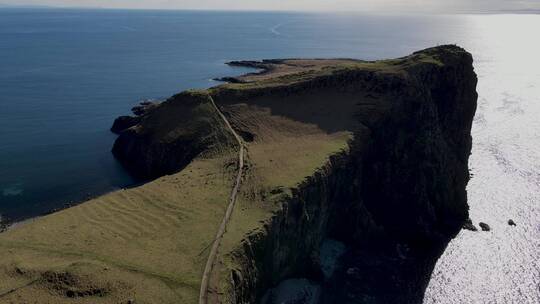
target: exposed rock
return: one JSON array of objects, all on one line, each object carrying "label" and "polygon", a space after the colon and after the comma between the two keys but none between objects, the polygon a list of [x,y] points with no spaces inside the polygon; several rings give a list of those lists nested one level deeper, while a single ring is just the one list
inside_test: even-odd
[{"label": "exposed rock", "polygon": [[247,60],[233,61],[227,62],[227,65],[232,66],[244,67],[248,67],[256,69],[259,69],[266,72],[267,71],[271,69],[274,64],[279,64],[283,62],[285,60],[277,59],[264,59],[266,60],[259,61]]},{"label": "exposed rock", "polygon": [[481,222],[480,221],[479,225],[483,232],[484,231],[489,231],[491,230],[490,226],[487,223]]},{"label": "exposed rock", "polygon": [[508,225],[512,226],[516,226],[516,223],[511,219],[508,220]]},{"label": "exposed rock", "polygon": [[136,125],[141,121],[141,117],[127,116],[121,116],[117,118],[116,118],[111,128],[111,131],[118,134],[127,129]]},{"label": "exposed rock", "polygon": [[471,219],[470,218],[466,220],[463,226],[463,229],[473,231],[478,231],[478,229],[473,223]]},{"label": "exposed rock", "polygon": [[96,285],[87,278],[81,278],[69,272],[59,272],[47,271],[42,273],[39,279],[40,284],[47,286],[48,288],[69,298],[92,297],[101,297],[110,292],[110,287],[100,287]]},{"label": "exposed rock", "polygon": [[142,117],[148,114],[160,104],[157,102],[147,100],[147,101],[140,102],[140,104],[132,108],[132,111],[135,116],[121,116],[116,118],[110,130],[114,133],[119,134],[125,130],[134,126],[140,123],[142,119]]},{"label": "exposed rock", "polygon": [[233,83],[241,83],[245,82],[240,79],[235,77],[221,77],[219,78],[214,78],[213,80],[217,81]]},{"label": "exposed rock", "polygon": [[0,233],[6,230],[8,226],[7,220],[6,222],[5,217],[4,219],[0,213]]},{"label": "exposed rock", "polygon": [[284,60],[278,59],[268,59],[260,61],[252,61],[248,60],[240,61],[231,61],[226,63],[227,65],[235,67],[244,67],[256,69],[259,71],[245,74],[238,77],[223,77],[218,79],[219,81],[223,81],[231,83],[245,83],[249,76],[263,75],[271,73],[274,70],[275,66],[280,64],[284,62]]},{"label": "exposed rock", "polygon": [[147,114],[159,105],[159,102],[156,102],[147,100],[147,101],[140,102],[140,104],[136,106],[131,109],[134,115],[139,116],[143,116]]}]

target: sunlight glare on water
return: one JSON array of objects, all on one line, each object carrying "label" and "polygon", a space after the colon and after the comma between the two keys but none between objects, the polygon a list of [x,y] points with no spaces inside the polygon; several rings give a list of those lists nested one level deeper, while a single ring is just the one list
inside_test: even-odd
[{"label": "sunlight glare on water", "polygon": [[[473,223],[486,222],[493,228],[490,232],[473,232],[464,230],[451,242],[436,266],[426,293],[424,303],[540,303],[540,84],[540,41],[537,36],[540,25],[540,16],[530,15],[497,15],[471,18],[470,40],[463,45],[475,55],[475,68],[479,78],[478,89],[479,96],[478,108],[473,127],[473,149],[470,161],[471,172],[473,176],[468,186],[470,214]],[[518,226],[508,226],[508,219],[513,219]]]}]

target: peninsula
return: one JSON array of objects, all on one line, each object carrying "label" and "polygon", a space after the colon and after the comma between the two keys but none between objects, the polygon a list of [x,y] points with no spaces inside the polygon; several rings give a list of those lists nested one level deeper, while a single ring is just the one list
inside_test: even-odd
[{"label": "peninsula", "polygon": [[[472,64],[472,56],[460,47],[448,45],[423,50],[402,58],[372,62],[348,59],[294,59],[233,62],[229,64],[258,68],[259,72],[225,79],[227,83],[209,89],[182,92],[160,103],[149,103],[135,109],[136,116],[119,117],[112,129],[119,134],[112,152],[129,171],[147,180],[143,185],[110,193],[68,209],[21,224],[0,234],[0,303],[74,303],[259,303],[266,290],[289,278],[306,277],[325,285],[320,299],[321,303],[361,302],[367,299],[374,303],[413,303],[421,298],[432,267],[449,240],[457,234],[468,218],[466,186],[469,179],[468,160],[471,150],[471,126],[476,107],[476,77]],[[326,237],[345,243],[350,254],[343,257],[344,268],[331,278],[322,278],[320,248]]]}]

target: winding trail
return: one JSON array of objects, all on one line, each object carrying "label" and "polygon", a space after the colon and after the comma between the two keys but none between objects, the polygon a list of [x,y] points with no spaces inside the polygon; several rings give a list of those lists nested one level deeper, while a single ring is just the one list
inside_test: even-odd
[{"label": "winding trail", "polygon": [[199,304],[207,304],[208,300],[208,295],[209,281],[217,255],[218,250],[227,225],[234,209],[243,172],[244,164],[244,153],[245,149],[241,138],[232,127],[231,125],[225,116],[219,109],[211,96],[209,96],[211,103],[226,125],[235,138],[240,148],[238,158],[238,171],[234,186],[231,193],[227,209],[215,238],[209,254],[203,274],[201,283],[199,299]]}]

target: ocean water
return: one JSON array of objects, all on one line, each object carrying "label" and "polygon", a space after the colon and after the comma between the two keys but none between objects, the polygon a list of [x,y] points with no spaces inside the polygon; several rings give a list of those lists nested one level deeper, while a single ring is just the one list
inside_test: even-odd
[{"label": "ocean water", "polygon": [[[457,43],[473,53],[478,80],[479,105],[473,128],[474,145],[470,163],[473,176],[468,188],[472,221],[486,221],[493,229],[489,232],[462,231],[450,244],[436,266],[426,292],[424,303],[540,303],[540,104],[540,43],[537,37],[540,26],[540,15],[503,15],[405,16],[345,14],[336,15],[322,14],[234,12],[127,11],[121,10],[0,9],[0,215],[15,220],[35,216],[134,182],[116,162],[110,152],[115,136],[107,130],[116,116],[125,114],[142,99],[166,97],[181,90],[215,85],[211,78],[243,73],[247,70],[226,67],[223,63],[230,60],[294,57],[344,57],[364,59],[379,59],[406,55],[415,50],[440,44]],[[518,224],[515,228],[506,224],[510,217]]]}]

